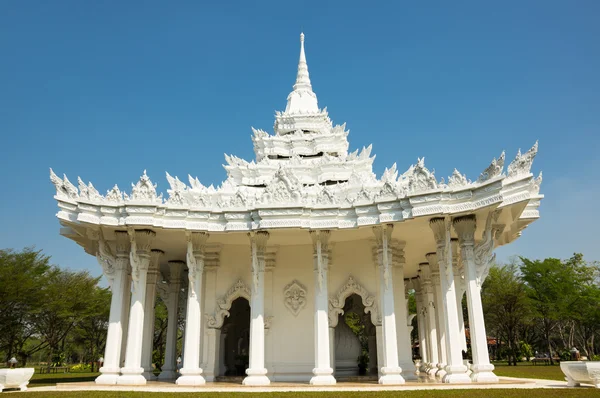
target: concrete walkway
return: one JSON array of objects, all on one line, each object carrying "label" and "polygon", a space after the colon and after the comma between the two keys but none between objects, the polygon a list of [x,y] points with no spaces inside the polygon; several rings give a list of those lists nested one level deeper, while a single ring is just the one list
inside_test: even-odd
[{"label": "concrete walkway", "polygon": [[374,382],[340,382],[335,386],[312,386],[307,383],[293,383],[273,382],[270,386],[262,387],[248,387],[235,383],[222,382],[208,383],[204,386],[192,387],[181,387],[173,383],[163,382],[149,382],[144,386],[101,386],[91,382],[60,383],[56,386],[38,387],[29,388],[28,391],[128,391],[151,392],[199,392],[203,391],[210,392],[295,392],[299,391],[328,392],[351,391],[386,391],[419,390],[471,389],[521,389],[544,388],[568,388],[567,383],[563,381],[501,377],[499,383],[489,384],[446,384],[426,381],[416,382],[409,382],[400,386],[381,386]]}]

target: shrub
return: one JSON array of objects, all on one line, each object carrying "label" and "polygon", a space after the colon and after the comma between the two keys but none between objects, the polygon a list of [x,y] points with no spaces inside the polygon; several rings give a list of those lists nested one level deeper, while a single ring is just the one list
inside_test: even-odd
[{"label": "shrub", "polygon": [[79,364],[77,364],[71,367],[71,372],[89,372],[91,371],[91,367],[89,364],[81,363]]}]

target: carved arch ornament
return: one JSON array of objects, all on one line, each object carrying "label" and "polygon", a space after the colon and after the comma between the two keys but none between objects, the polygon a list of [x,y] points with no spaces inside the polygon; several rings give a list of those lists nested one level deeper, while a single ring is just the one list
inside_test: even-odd
[{"label": "carved arch ornament", "polygon": [[229,309],[230,310],[233,302],[238,298],[244,298],[251,302],[251,289],[240,279],[232,285],[232,286],[222,298],[217,301],[217,308],[214,315],[210,316],[207,316],[207,326],[210,328],[221,328],[226,317],[230,315]]},{"label": "carved arch ornament", "polygon": [[350,275],[348,280],[338,291],[334,297],[330,298],[329,303],[329,326],[333,328],[337,326],[339,319],[339,315],[345,314],[343,309],[346,299],[353,294],[356,294],[361,297],[362,303],[365,307],[364,312],[370,314],[373,325],[377,326],[381,325],[382,320],[376,302],[376,298],[372,295]]}]

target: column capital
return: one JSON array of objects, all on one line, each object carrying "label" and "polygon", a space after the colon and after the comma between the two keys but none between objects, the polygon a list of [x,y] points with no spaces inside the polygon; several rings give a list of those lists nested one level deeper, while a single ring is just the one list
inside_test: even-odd
[{"label": "column capital", "polygon": [[474,245],[474,236],[476,228],[476,215],[468,215],[453,219],[453,226],[458,236],[461,245]]},{"label": "column capital", "polygon": [[256,249],[260,252],[264,252],[268,240],[270,236],[269,232],[267,231],[260,231],[250,232],[249,231],[248,236],[251,242],[256,244]]},{"label": "column capital", "polygon": [[391,236],[393,231],[394,225],[392,224],[384,224],[382,225],[375,226],[374,225],[373,230],[378,248],[382,248],[384,235],[387,239],[388,243],[391,241]]},{"label": "column capital", "polygon": [[431,283],[431,271],[430,264],[427,262],[423,262],[418,264],[419,271],[418,269],[419,278],[421,282],[422,285],[430,285]]},{"label": "column capital", "polygon": [[120,230],[115,231],[116,245],[116,257],[129,257],[130,245],[130,241],[128,231]]},{"label": "column capital", "polygon": [[191,249],[194,256],[204,255],[205,246],[210,234],[205,232],[198,232],[186,231],[186,240],[188,243],[188,245],[191,244]]},{"label": "column capital", "polygon": [[439,245],[440,243],[445,241],[447,228],[446,227],[446,219],[442,217],[430,218],[429,225],[433,232],[437,244]]},{"label": "column capital", "polygon": [[151,248],[153,242],[156,235],[156,233],[149,229],[135,229],[131,226],[128,231],[130,242],[131,250],[135,250],[137,255],[150,256]]},{"label": "column capital", "polygon": [[321,241],[321,249],[325,251],[328,247],[329,242],[331,235],[331,230],[311,230],[309,231],[313,244],[313,250],[316,254],[317,246],[317,242]]},{"label": "column capital", "polygon": [[425,255],[425,256],[427,260],[428,264],[432,266],[432,272],[434,268],[435,270],[435,265],[437,265],[438,261],[438,257],[436,252],[430,252]]},{"label": "column capital", "polygon": [[149,267],[149,270],[152,271],[158,272],[160,264],[160,258],[164,255],[164,251],[163,251],[159,249],[152,249],[150,255],[151,253],[151,259]]},{"label": "column capital", "polygon": [[181,278],[183,270],[185,267],[185,262],[178,260],[172,260],[167,262],[169,271],[168,282],[170,284],[174,284],[181,285]]}]

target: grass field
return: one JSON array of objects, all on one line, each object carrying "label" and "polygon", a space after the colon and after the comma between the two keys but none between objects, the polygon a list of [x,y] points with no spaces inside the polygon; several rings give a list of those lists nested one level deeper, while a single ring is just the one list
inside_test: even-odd
[{"label": "grass field", "polygon": [[267,393],[215,393],[209,392],[197,393],[159,393],[137,392],[123,392],[119,391],[109,392],[98,392],[91,391],[79,392],[75,391],[69,392],[62,391],[58,392],[35,392],[21,393],[32,398],[42,397],[71,398],[81,397],[90,398],[136,398],[149,397],[156,398],[161,397],[184,398],[224,398],[232,396],[236,398],[253,398],[266,397],[273,398],[283,396],[287,398],[317,398],[321,397],[332,398],[338,397],[349,398],[390,398],[394,397],[417,398],[457,398],[461,397],[478,398],[510,398],[514,397],[545,398],[598,397],[600,394],[597,389],[588,388],[580,389],[559,389],[553,390],[545,389],[525,390],[521,389],[477,390],[446,390],[408,391],[354,392],[289,392],[283,393],[279,392]]},{"label": "grass field", "polygon": [[80,382],[93,381],[100,373],[80,372],[74,373],[41,374],[35,373],[31,379],[28,387],[36,387],[54,385],[58,383]]},{"label": "grass field", "polygon": [[497,376],[540,379],[544,379],[565,381],[565,377],[561,370],[559,365],[533,365],[527,362],[521,362],[516,366],[508,366],[506,362],[494,363],[495,367],[495,373]]}]

